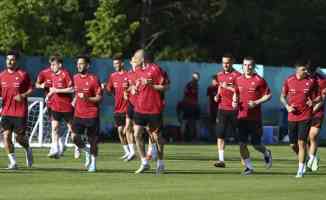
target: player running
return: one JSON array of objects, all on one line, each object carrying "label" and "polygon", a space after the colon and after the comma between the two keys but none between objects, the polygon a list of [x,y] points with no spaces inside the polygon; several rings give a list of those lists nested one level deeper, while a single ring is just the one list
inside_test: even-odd
[{"label": "player running", "polygon": [[271,151],[264,146],[261,141],[262,134],[262,120],[261,105],[271,99],[272,95],[268,86],[265,80],[257,74],[255,72],[255,60],[251,57],[245,57],[243,61],[243,69],[244,73],[236,79],[235,84],[235,91],[232,103],[233,107],[238,109],[238,122],[239,132],[240,152],[241,158],[244,162],[245,166],[243,173],[243,175],[248,175],[252,174],[254,170],[250,157],[249,151],[247,146],[249,135],[251,138],[251,143],[255,149],[263,154],[265,163],[268,170],[272,165],[272,158]]},{"label": "player running", "polygon": [[[73,121],[72,125],[73,135],[73,141],[80,149],[84,150],[86,155],[85,164],[85,168],[90,172],[96,172],[96,159],[98,151],[97,145],[99,132],[99,104],[102,98],[101,86],[99,80],[95,75],[88,72],[90,65],[90,59],[86,56],[79,56],[77,59],[77,69],[78,73],[73,77],[74,84],[75,100],[75,107]],[[81,137],[85,133],[87,134],[87,138],[90,145],[90,149],[87,147]]]},{"label": "player running", "polygon": [[218,160],[213,166],[218,167],[224,168],[225,166],[224,158],[225,140],[225,136],[234,136],[236,131],[237,123],[237,111],[232,106],[232,100],[235,90],[235,82],[237,78],[241,76],[241,74],[233,68],[233,64],[234,60],[232,54],[225,54],[222,58],[222,64],[223,70],[217,74],[218,95],[216,95],[215,100],[218,104],[218,112],[217,135]]},{"label": "player running", "polygon": [[106,88],[108,92],[113,94],[115,102],[114,111],[114,116],[115,122],[118,132],[121,144],[123,145],[124,155],[120,158],[126,161],[130,161],[135,157],[135,153],[134,149],[133,140],[130,141],[130,136],[127,137],[125,130],[126,120],[126,114],[128,106],[128,101],[124,98],[125,93],[128,89],[128,72],[124,70],[123,59],[121,55],[116,55],[113,59],[113,66],[116,71],[109,75],[107,81]]},{"label": "player running", "polygon": [[318,99],[320,99],[318,93],[318,84],[315,79],[311,78],[308,73],[308,64],[302,61],[299,61],[295,64],[296,70],[295,74],[290,76],[284,81],[282,91],[280,98],[281,102],[288,111],[288,128],[290,140],[290,145],[292,149],[298,156],[298,168],[296,176],[298,178],[303,178],[305,171],[305,164],[306,144],[309,132],[313,109],[315,103],[318,103]]},{"label": "player running", "polygon": [[70,74],[67,70],[62,67],[63,61],[61,57],[57,55],[50,57],[51,80],[51,86],[49,87],[49,91],[46,97],[46,101],[51,103],[48,105],[50,108],[50,113],[52,133],[52,142],[50,150],[48,157],[53,158],[58,158],[62,155],[64,150],[64,146],[63,142],[59,136],[60,123],[63,119],[67,125],[69,131],[71,128],[71,124],[73,112],[72,102],[73,84],[72,79]]},{"label": "player running", "polygon": [[26,121],[28,113],[28,105],[27,98],[32,92],[32,84],[29,76],[26,71],[17,66],[17,61],[19,57],[19,53],[12,51],[7,54],[6,59],[6,68],[0,74],[0,88],[1,96],[3,100],[2,104],[1,117],[1,125],[3,129],[4,144],[4,148],[8,156],[9,160],[8,169],[13,170],[18,168],[15,154],[14,149],[14,145],[12,142],[12,133],[15,132],[16,140],[25,150],[26,160],[26,164],[28,168],[32,167],[33,160],[32,149],[30,148],[28,138],[26,134]]}]

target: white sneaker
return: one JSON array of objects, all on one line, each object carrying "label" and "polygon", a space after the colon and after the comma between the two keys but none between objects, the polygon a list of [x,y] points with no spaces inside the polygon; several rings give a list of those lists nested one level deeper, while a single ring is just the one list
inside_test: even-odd
[{"label": "white sneaker", "polygon": [[30,148],[28,148],[25,153],[26,159],[26,166],[29,168],[31,168],[33,163],[33,156],[32,149]]},{"label": "white sneaker", "polygon": [[298,178],[303,178],[304,177],[304,173],[299,171],[298,171],[295,177]]},{"label": "white sneaker", "polygon": [[59,159],[60,157],[59,152],[51,152],[51,150],[47,156],[50,158],[55,159]]},{"label": "white sneaker", "polygon": [[17,170],[18,169],[18,165],[15,163],[10,163],[6,169],[9,170]]},{"label": "white sneaker", "polygon": [[134,159],[135,158],[135,154],[134,153],[131,153],[127,155],[129,156],[123,160],[126,162],[128,162]]},{"label": "white sneaker", "polygon": [[79,159],[81,155],[80,149],[77,147],[75,147],[74,150],[74,159]]},{"label": "white sneaker", "polygon": [[88,170],[88,172],[96,172],[96,164],[97,163],[93,162],[89,165]]},{"label": "white sneaker", "polygon": [[142,163],[138,170],[135,171],[135,174],[139,174],[144,172],[150,169],[150,165],[148,164],[145,165],[143,164]]},{"label": "white sneaker", "polygon": [[314,172],[318,171],[319,167],[319,156],[316,156],[313,160],[311,166],[311,168],[310,169]]},{"label": "white sneaker", "polygon": [[310,169],[312,168],[313,160],[314,159],[309,159],[307,162],[306,166],[309,170]]},{"label": "white sneaker", "polygon": [[161,166],[157,166],[156,171],[156,175],[163,174],[164,174],[165,170],[165,166],[163,165],[159,165]]},{"label": "white sneaker", "polygon": [[85,168],[88,169],[91,163],[91,159],[90,148],[86,147],[85,154]]},{"label": "white sneaker", "polygon": [[124,155],[119,158],[122,160],[126,159],[129,155],[129,153],[125,153]]},{"label": "white sneaker", "polygon": [[266,169],[270,169],[272,166],[272,154],[270,150],[267,150],[268,154],[268,156],[264,156],[265,163]]}]

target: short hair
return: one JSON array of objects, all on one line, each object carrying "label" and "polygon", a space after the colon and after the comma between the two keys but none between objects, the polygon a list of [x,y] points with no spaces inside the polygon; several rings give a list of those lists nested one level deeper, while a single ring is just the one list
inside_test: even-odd
[{"label": "short hair", "polygon": [[112,59],[114,60],[118,60],[122,61],[123,59],[123,54],[121,53],[118,53],[114,54],[114,55]]},{"label": "short hair", "polygon": [[217,79],[217,75],[213,75],[211,76],[212,80],[216,80]]},{"label": "short hair", "polygon": [[297,68],[298,67],[302,67],[303,66],[307,68],[309,66],[307,61],[303,59],[299,59],[295,61],[295,65],[293,65]]},{"label": "short hair", "polygon": [[193,72],[192,75],[198,75],[196,76],[200,77],[200,73],[198,72]]},{"label": "short hair", "polygon": [[20,53],[16,50],[11,50],[7,52],[7,56],[11,55],[15,56],[16,59],[19,59],[20,55]]},{"label": "short hair", "polygon": [[227,53],[223,54],[222,58],[229,58],[233,61],[234,60],[234,56],[230,53]]},{"label": "short hair", "polygon": [[77,56],[76,60],[80,59],[84,59],[87,64],[90,64],[91,61],[88,55],[80,55],[78,56]]},{"label": "short hair", "polygon": [[250,56],[245,56],[243,60],[248,60],[252,61],[254,65],[256,64],[255,61],[254,57]]},{"label": "short hair", "polygon": [[63,62],[63,60],[60,54],[56,53],[54,54],[50,57],[49,62],[54,62],[55,61],[62,64]]}]

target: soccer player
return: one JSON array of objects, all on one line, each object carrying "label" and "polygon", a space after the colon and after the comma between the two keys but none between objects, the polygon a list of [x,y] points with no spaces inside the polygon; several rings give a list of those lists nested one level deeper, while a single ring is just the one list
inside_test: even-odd
[{"label": "soccer player", "polygon": [[266,168],[270,168],[272,165],[272,158],[271,151],[264,146],[261,142],[262,132],[262,121],[261,104],[267,102],[271,97],[271,93],[269,88],[265,80],[257,74],[255,72],[255,62],[254,58],[250,57],[245,57],[243,61],[243,69],[244,73],[236,79],[235,84],[235,91],[234,96],[232,100],[232,104],[234,108],[238,109],[238,122],[239,132],[240,152],[241,158],[245,164],[245,168],[242,175],[249,175],[253,173],[253,166],[250,157],[249,151],[247,146],[249,135],[251,138],[251,143],[255,149],[263,154],[266,166]]},{"label": "soccer player", "polygon": [[296,69],[295,74],[290,76],[284,81],[282,91],[280,98],[282,103],[288,112],[288,128],[290,140],[290,145],[292,149],[298,156],[298,168],[296,176],[297,178],[301,178],[304,176],[305,168],[305,164],[306,144],[310,127],[310,124],[315,100],[317,104],[318,94],[318,85],[316,81],[309,76],[308,71],[308,66],[306,62],[301,61],[297,61],[295,65]]},{"label": "soccer player", "polygon": [[0,74],[0,80],[1,86],[0,88],[1,96],[3,99],[1,115],[2,117],[1,121],[1,125],[3,129],[4,145],[5,150],[8,155],[9,160],[8,169],[12,170],[18,168],[14,151],[14,145],[12,142],[12,133],[15,132],[16,137],[16,141],[25,149],[26,161],[27,167],[32,167],[33,159],[32,150],[29,145],[28,139],[25,131],[26,129],[26,121],[28,113],[28,105],[27,98],[32,92],[32,84],[29,76],[26,71],[17,66],[17,61],[19,57],[18,52],[12,51],[7,54],[6,59],[6,68]]},{"label": "soccer player", "polygon": [[[85,168],[90,172],[96,172],[96,159],[98,152],[97,141],[98,143],[99,125],[99,104],[102,98],[102,94],[101,85],[96,75],[89,73],[88,71],[90,67],[90,59],[86,56],[81,55],[77,59],[77,69],[78,73],[73,77],[74,84],[75,100],[75,105],[74,116],[72,125],[73,135],[73,141],[80,149],[84,150],[86,156],[85,163]],[[86,132],[88,141],[90,145],[90,149],[86,146],[81,137]]]},{"label": "soccer player", "polygon": [[[162,120],[161,119],[162,106],[163,102],[160,95],[161,95],[160,91],[165,91],[164,82],[164,78],[162,74],[160,69],[155,65],[151,65],[144,68],[145,69],[135,70],[136,82],[136,90],[138,94],[134,110],[134,121],[135,123],[134,128],[136,144],[138,153],[141,160],[141,164],[139,169],[135,171],[136,174],[144,172],[150,168],[148,161],[145,156],[144,148],[143,135],[144,131],[147,126],[150,134],[153,134],[153,137],[158,148],[158,157],[156,169],[157,174],[164,172],[163,151],[163,145],[161,136],[160,132],[161,124]],[[137,50],[132,59],[131,63],[133,67],[140,66],[144,65],[144,50]]]},{"label": "soccer player", "polygon": [[132,160],[135,156],[134,147],[133,141],[127,141],[131,138],[127,136],[125,131],[126,119],[126,114],[128,106],[128,101],[124,97],[125,92],[128,90],[128,72],[124,70],[124,65],[122,55],[116,55],[113,59],[113,66],[116,71],[110,74],[107,80],[106,88],[108,92],[113,94],[115,102],[114,111],[114,116],[115,122],[118,132],[121,144],[123,145],[124,155],[120,158],[128,161]]},{"label": "soccer player", "polygon": [[72,102],[73,84],[71,76],[67,70],[62,67],[63,61],[61,57],[57,55],[50,57],[50,68],[52,72],[51,75],[51,85],[48,93],[46,96],[46,100],[51,102],[49,106],[51,111],[50,113],[52,132],[52,142],[50,150],[48,157],[53,158],[58,158],[62,155],[64,147],[63,148],[64,144],[59,145],[62,141],[59,136],[60,121],[63,120],[65,121],[69,130],[71,130],[71,124],[73,112]]},{"label": "soccer player", "polygon": [[200,117],[200,110],[198,100],[198,82],[200,78],[200,74],[198,72],[194,72],[192,75],[192,81],[188,82],[184,90],[184,95],[183,100],[178,103],[177,108],[177,112],[179,121],[181,124],[181,133],[183,138],[187,141],[195,141],[199,139],[198,122],[198,121]]},{"label": "soccer player", "polygon": [[232,100],[235,90],[235,81],[241,74],[233,68],[233,56],[230,54],[225,54],[222,58],[222,67],[223,67],[222,71],[217,74],[217,84],[219,88],[218,93],[215,99],[218,104],[218,114],[217,135],[218,161],[213,166],[224,168],[225,166],[224,158],[225,140],[225,136],[233,136],[235,135],[237,123],[236,124],[237,112],[232,106]]},{"label": "soccer player", "polygon": [[[48,66],[40,72],[39,73],[36,80],[35,85],[36,88],[43,89],[45,93],[45,98],[48,93],[49,93],[49,89],[52,85],[52,75],[53,73],[50,66]],[[58,135],[53,135],[58,133],[56,131],[52,131],[52,135],[51,134],[52,140],[53,141],[55,141],[57,137],[58,138],[59,146],[59,155],[62,156],[64,152],[65,149],[64,138],[63,138]],[[46,103],[47,105],[47,111],[49,116],[51,117],[51,99],[52,98],[48,99]],[[50,65],[51,65],[51,60],[55,59],[53,58],[57,58],[61,59],[59,54],[55,54],[51,56],[49,60]],[[74,156],[76,159],[79,158],[80,154],[79,150],[76,146]],[[68,126],[68,127],[71,133],[71,126]],[[64,67],[61,69],[65,70]]]},{"label": "soccer player", "polygon": [[317,81],[321,97],[320,102],[316,104],[313,108],[313,116],[311,120],[311,124],[309,132],[309,147],[308,151],[309,155],[309,159],[307,163],[307,167],[313,171],[317,171],[319,168],[319,157],[317,157],[318,143],[318,141],[317,141],[320,131],[324,116],[324,108],[326,93],[326,78],[322,73],[318,72],[317,71],[317,66],[313,65],[309,65],[309,73],[313,79]]},{"label": "soccer player", "polygon": [[[167,72],[164,70],[158,65],[153,62],[153,57],[150,53],[146,52],[145,51],[144,58],[144,64],[143,68],[145,69],[148,67],[153,67],[158,68],[161,72],[163,76],[163,82],[164,90],[159,91],[160,93],[161,98],[162,102],[161,117],[161,128],[163,127],[163,111],[165,107],[165,93],[167,89],[168,89],[170,84],[170,80]],[[149,160],[157,160],[158,148],[157,144],[156,144],[154,135],[155,135],[159,134],[154,132],[149,134],[149,141],[146,155],[146,159]],[[159,131],[162,129],[157,129],[155,129]],[[161,146],[163,152],[163,145],[162,147]],[[150,132],[150,130],[146,130],[149,132]]]}]

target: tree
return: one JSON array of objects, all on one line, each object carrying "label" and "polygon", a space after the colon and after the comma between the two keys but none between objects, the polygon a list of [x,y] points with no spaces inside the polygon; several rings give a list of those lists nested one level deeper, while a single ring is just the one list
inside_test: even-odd
[{"label": "tree", "polygon": [[88,40],[87,43],[91,46],[92,50],[92,55],[100,57],[110,57],[116,53],[123,53],[129,49],[129,45],[131,41],[134,34],[139,27],[140,23],[139,21],[128,21],[127,15],[123,12],[125,7],[123,7],[124,1],[122,0],[100,0],[99,6],[95,14],[95,19],[86,22],[87,32],[86,36]]},{"label": "tree", "polygon": [[[82,51],[86,48],[84,22],[90,14],[87,14],[95,9],[88,3],[93,1],[84,2],[84,0],[0,0],[0,25],[2,28],[0,31],[0,51],[3,52],[13,48],[18,48],[30,55],[47,55],[51,54],[55,51],[61,52],[64,56],[74,56]],[[81,3],[88,5],[87,9],[83,10],[79,9]]]}]

